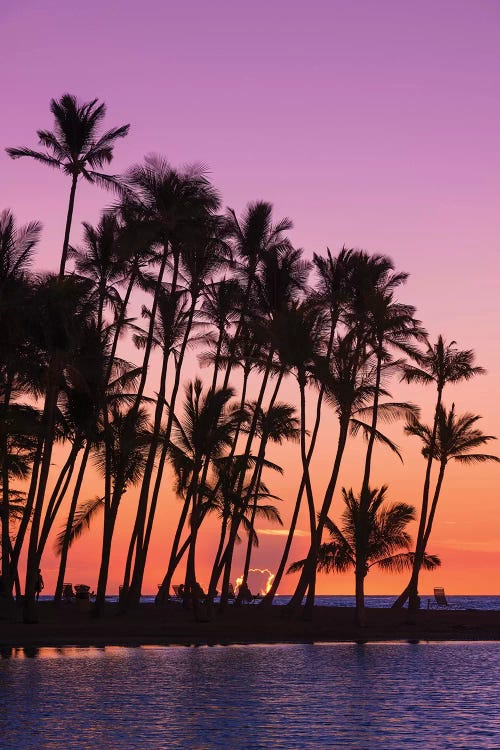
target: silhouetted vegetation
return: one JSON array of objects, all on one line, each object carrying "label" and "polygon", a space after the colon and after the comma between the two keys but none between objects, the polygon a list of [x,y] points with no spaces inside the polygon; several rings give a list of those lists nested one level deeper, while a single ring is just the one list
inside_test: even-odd
[{"label": "silhouetted vegetation", "polygon": [[[183,565],[186,592],[197,590],[197,543],[207,517],[217,517],[220,529],[213,541],[213,563],[207,598],[209,612],[217,589],[221,592],[220,609],[228,603],[236,543],[246,538],[243,586],[247,585],[253,550],[258,543],[256,518],[282,525],[280,499],[272,493],[273,474],[283,470],[273,459],[273,445],[294,440],[297,452],[297,490],[281,563],[263,605],[271,603],[284,574],[302,504],[307,510],[310,538],[307,557],[294,567],[301,572],[288,612],[295,613],[306,596],[305,615],[313,608],[317,571],[355,570],[358,616],[363,622],[364,580],[370,566],[411,571],[411,580],[400,602],[416,607],[419,571],[438,562],[426,553],[446,467],[451,458],[464,463],[499,459],[472,451],[492,439],[474,426],[480,417],[448,411],[442,402],[445,385],[481,374],[472,353],[439,339],[432,344],[413,306],[399,300],[407,278],[388,257],[348,248],[309,257],[288,238],[293,221],[274,217],[270,202],[250,201],[241,216],[223,207],[219,194],[199,165],[177,169],[160,156],[151,156],[119,177],[99,171],[112,160],[115,141],[127,135],[128,125],[100,133],[106,107],[95,100],[86,104],[67,94],[51,103],[55,129],[37,131],[42,150],[7,148],[12,158],[27,157],[63,171],[72,181],[66,218],[58,272],[41,273],[35,266],[35,252],[42,230],[37,221],[18,228],[11,210],[0,215],[0,436],[3,591],[24,595],[24,620],[36,621],[35,582],[51,532],[61,561],[55,598],[60,601],[70,547],[90,523],[102,523],[102,542],[94,614],[98,616],[104,604],[116,521],[125,500],[135,515],[124,572],[120,603],[123,610],[139,602],[159,503],[181,511],[157,601],[168,599],[174,573]],[[407,433],[422,439],[425,470],[415,549],[405,526],[415,518],[415,509],[404,502],[384,506],[386,487],[376,491],[370,483],[376,443],[402,459],[401,451],[384,431],[384,424],[403,419]],[[104,212],[96,227],[84,222],[81,243],[71,244],[73,205],[79,180],[114,189],[114,207]],[[389,388],[400,380],[437,386],[437,398],[432,426],[421,423],[418,405],[392,400]],[[357,434],[366,440],[362,476],[349,478],[354,491],[337,487],[346,446]],[[331,445],[326,491],[320,493],[310,466],[325,423]],[[91,471],[103,477],[97,497],[81,497],[85,476]],[[283,402],[279,391],[286,378],[296,383],[297,407]],[[194,378],[186,366],[188,350],[195,349],[202,371]],[[344,508],[340,526],[330,517],[341,488]],[[56,442],[66,449],[63,466],[54,465],[53,449]],[[24,588],[18,573],[22,554],[28,568]],[[121,353],[133,343],[137,355],[128,362]],[[198,597],[193,595],[193,611],[199,615]],[[141,301],[141,317],[132,315]],[[439,471],[433,486],[432,467]]]}]

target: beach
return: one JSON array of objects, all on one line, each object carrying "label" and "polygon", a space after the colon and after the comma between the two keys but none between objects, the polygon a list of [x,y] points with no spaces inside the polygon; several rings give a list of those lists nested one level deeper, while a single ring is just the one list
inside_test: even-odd
[{"label": "beach", "polygon": [[83,611],[75,604],[56,606],[50,602],[39,603],[39,622],[35,624],[22,624],[21,613],[8,620],[0,619],[0,649],[53,646],[99,646],[198,645],[233,644],[335,642],[447,641],[500,641],[500,611],[420,610],[410,624],[407,611],[373,607],[367,611],[367,626],[361,629],[355,622],[354,608],[316,606],[311,621],[304,621],[298,616],[291,620],[282,606],[264,608],[254,604],[239,607],[229,606],[222,615],[215,611],[212,620],[205,622],[195,622],[192,612],[185,610],[179,603],[171,602],[161,608],[151,604],[144,604],[125,614],[120,614],[116,604],[107,604],[100,619],[92,619],[88,611]]}]

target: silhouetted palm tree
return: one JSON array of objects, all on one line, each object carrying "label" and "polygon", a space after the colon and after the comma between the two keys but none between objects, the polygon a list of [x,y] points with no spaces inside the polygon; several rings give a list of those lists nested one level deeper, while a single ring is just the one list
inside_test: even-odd
[{"label": "silhouetted palm tree", "polygon": [[[433,427],[426,425],[415,418],[410,420],[405,429],[407,434],[419,437],[423,443],[422,454],[428,460],[432,443],[434,443],[434,453],[433,457],[439,466],[438,474],[426,523],[423,541],[423,552],[425,552],[431,532],[446,470],[449,461],[453,460],[466,465],[475,463],[494,462],[500,462],[499,458],[493,455],[470,452],[496,438],[485,434],[474,426],[481,417],[470,413],[456,415],[454,403],[448,412],[443,405],[439,404],[437,411],[437,430],[433,437]],[[406,596],[410,593],[407,587]]]},{"label": "silhouetted palm tree", "polygon": [[80,177],[92,184],[96,184],[106,187],[115,187],[120,183],[116,177],[97,171],[112,161],[114,145],[117,139],[125,137],[129,130],[129,124],[100,133],[100,127],[106,113],[105,103],[98,104],[98,98],[86,103],[79,103],[75,96],[65,93],[60,100],[51,99],[50,108],[54,118],[54,130],[37,130],[40,145],[44,147],[46,151],[37,151],[25,147],[5,149],[13,159],[28,157],[54,168],[59,169],[71,177],[71,187],[60,266],[59,277],[64,275],[67,256],[77,182]]},{"label": "silhouetted palm tree", "polygon": [[425,351],[415,356],[416,365],[407,364],[403,369],[403,378],[407,383],[436,384],[437,394],[433,425],[429,446],[416,544],[415,557],[411,579],[407,590],[399,597],[393,606],[402,606],[409,596],[409,611],[414,612],[418,607],[418,585],[419,571],[423,560],[425,530],[427,526],[432,463],[434,455],[443,391],[447,383],[457,383],[463,380],[469,380],[476,375],[485,373],[483,368],[474,365],[474,354],[472,350],[458,350],[455,340],[447,344],[441,334],[434,345],[427,340]]},{"label": "silhouetted palm tree", "polygon": [[[256,487],[260,487],[266,452],[268,442],[281,444],[286,440],[298,441],[300,437],[300,429],[299,422],[295,416],[295,408],[290,405],[282,403],[275,403],[266,410],[259,408],[256,416],[257,422],[256,434],[260,439],[259,453],[256,464],[256,475],[254,483]],[[260,495],[255,494],[249,508],[250,512],[249,523],[250,531],[247,546],[242,579],[242,583],[247,584],[252,550],[255,517],[258,512]],[[258,408],[256,403],[249,405],[250,413]]]},{"label": "silhouetted palm tree", "polygon": [[[31,289],[28,273],[33,261],[34,251],[40,237],[41,225],[36,221],[17,228],[13,213],[7,209],[0,213],[0,414],[0,422],[5,426],[10,424],[12,429],[13,408],[17,410],[26,408],[20,404],[12,404],[18,395],[29,388],[32,355],[33,351],[30,345],[26,311],[30,307]],[[2,563],[2,577],[5,593],[10,596],[16,565],[10,559],[11,542],[9,534],[11,517],[9,477],[12,471],[9,442],[9,430],[0,429],[0,440],[2,495],[2,539],[1,543]]]},{"label": "silhouetted palm tree", "polygon": [[[375,565],[387,571],[396,572],[410,568],[413,562],[414,554],[410,552],[411,538],[405,527],[416,518],[414,506],[399,502],[382,507],[386,499],[387,486],[377,489],[369,489],[369,502],[363,501],[350,490],[342,489],[342,497],[345,507],[342,513],[342,527],[337,526],[329,517],[324,523],[332,540],[321,545],[318,554],[318,570],[325,572],[344,572],[352,568],[355,570],[356,592],[356,613],[358,624],[363,627],[366,623],[364,600],[364,581],[370,569]],[[433,569],[441,563],[436,556],[425,555],[424,560],[425,569]],[[301,569],[306,561],[302,560],[292,565],[288,572],[294,572]]]}]

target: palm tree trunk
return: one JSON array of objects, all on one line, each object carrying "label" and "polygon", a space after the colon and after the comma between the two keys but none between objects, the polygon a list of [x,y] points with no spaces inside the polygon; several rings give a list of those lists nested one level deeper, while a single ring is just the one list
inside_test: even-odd
[{"label": "palm tree trunk", "polygon": [[190,497],[187,495],[185,499],[172,544],[169,561],[165,575],[160,586],[160,590],[158,596],[159,603],[162,604],[168,599],[172,577],[175,570],[175,562],[182,533],[188,514],[190,502]]},{"label": "palm tree trunk", "polygon": [[123,300],[118,318],[115,324],[115,328],[112,345],[109,357],[109,364],[105,379],[106,383],[109,381],[121,331],[125,318],[126,312],[131,294],[137,277],[137,273],[135,269],[130,277],[125,296]]},{"label": "palm tree trunk", "polygon": [[110,506],[107,513],[105,506],[105,511],[103,529],[103,538],[101,558],[96,596],[96,599],[92,611],[92,617],[99,617],[105,603],[105,599],[109,569],[111,548],[115,525],[118,509],[123,492],[122,482],[119,481],[115,483]]},{"label": "palm tree trunk", "polygon": [[[220,604],[219,609],[223,612],[228,600],[228,593],[233,556],[235,543],[239,526],[248,504],[248,500],[242,499],[241,509],[240,507],[232,517],[229,538],[224,555],[224,572]],[[241,497],[245,478],[245,466],[251,452],[251,448],[257,426],[257,421],[258,413],[262,405],[268,380],[270,375],[274,350],[272,347],[268,354],[267,361],[252,420],[250,425],[244,455],[243,465],[238,483],[236,494]],[[233,455],[237,440],[233,440]]]},{"label": "palm tree trunk", "polygon": [[[300,447],[303,477],[309,513],[311,547],[314,547],[314,542],[316,535],[316,516],[311,482],[310,477],[308,455],[306,449],[306,409],[305,386],[305,375],[299,372],[298,377],[300,396]],[[297,589],[287,606],[288,615],[291,616],[296,612],[302,601],[302,596]]]},{"label": "palm tree trunk", "polygon": [[248,315],[248,310],[252,286],[255,279],[256,267],[251,267],[243,301],[240,315],[235,333],[230,343],[228,355],[228,362],[223,383],[223,387],[225,390],[228,386],[230,376],[233,363],[233,359],[238,341],[245,319]]},{"label": "palm tree trunk", "polygon": [[420,569],[423,561],[425,548],[424,541],[429,500],[431,473],[438,428],[438,414],[441,402],[442,394],[442,388],[438,386],[438,392],[436,404],[432,436],[429,445],[429,451],[424,482],[421,511],[417,536],[414,562],[409,587],[409,610],[410,616],[414,614],[419,606],[418,591],[418,582]]},{"label": "palm tree trunk", "polygon": [[356,616],[357,624],[361,627],[366,627],[366,614],[364,602],[364,583],[365,573],[363,569],[356,567],[355,578],[356,611]]},{"label": "palm tree trunk", "polygon": [[[341,422],[336,454],[329,482],[325,494],[319,516],[315,535],[312,541],[306,561],[293,596],[288,606],[296,608],[300,605],[307,590],[315,586],[316,580],[316,572],[318,552],[321,544],[325,521],[329,512],[335,491],[348,436],[349,424],[349,418],[344,416]],[[304,619],[309,619],[312,614],[314,600],[313,596],[308,594],[303,615]]]},{"label": "palm tree trunk", "polygon": [[[431,532],[434,518],[446,468],[446,462],[441,462],[437,481],[425,532],[423,544],[423,554],[425,554],[429,537]],[[411,589],[411,579],[401,594],[392,605],[392,608],[402,608],[408,599]]]},{"label": "palm tree trunk", "polygon": [[374,393],[374,397],[371,426],[371,429],[366,452],[364,472],[360,497],[361,504],[366,504],[369,488],[373,451],[375,440],[375,434],[378,418],[378,407],[380,396],[381,375],[382,363],[382,344],[380,343],[378,348],[377,357],[376,375]]},{"label": "palm tree trunk", "polygon": [[[1,524],[2,538],[1,542],[2,560],[2,568],[1,575],[2,589],[5,596],[12,600],[11,552],[10,531],[9,479],[8,435],[6,431],[2,429],[2,440],[0,453],[3,457],[2,464],[2,513]],[[6,390],[2,409],[5,415],[9,407],[11,391],[11,383],[9,381]]]},{"label": "palm tree trunk", "polygon": [[[145,535],[141,545],[140,531],[142,527],[139,527],[134,568],[130,588],[127,599],[132,604],[137,603],[140,598],[141,589],[153,523],[157,505],[158,493],[154,493],[150,505]],[[197,296],[193,295],[192,301],[177,364],[170,402],[169,415],[163,441],[168,450],[174,416],[175,404],[180,384],[181,372],[196,308]],[[146,521],[147,503],[144,509],[144,521]]]},{"label": "palm tree trunk", "polygon": [[213,598],[215,595],[217,584],[220,574],[220,563],[224,548],[225,541],[227,533],[227,527],[229,519],[229,514],[224,512],[221,527],[221,532],[219,538],[219,542],[214,561],[208,589],[208,596]]},{"label": "palm tree trunk", "polygon": [[56,363],[52,362],[51,367],[52,373],[49,373],[49,383],[46,398],[46,407],[44,411],[44,446],[37,492],[32,518],[28,548],[24,605],[23,610],[23,620],[27,623],[36,623],[38,619],[36,610],[35,589],[39,564],[38,548],[40,524],[47,482],[50,469],[55,423],[58,393],[59,371]]},{"label": "palm tree trunk", "polygon": [[59,509],[67,492],[73,473],[77,457],[81,447],[79,441],[75,441],[72,446],[67,460],[60,473],[50,499],[46,510],[38,545],[38,554],[41,559],[49,535]]},{"label": "palm tree trunk", "polygon": [[[305,475],[303,471],[301,481],[297,495],[295,505],[285,546],[281,560],[269,591],[263,598],[261,604],[265,606],[270,606],[281,582],[285,569],[294,535],[305,487]],[[307,455],[307,465],[309,467],[315,447],[321,421],[321,409],[325,391],[324,385],[322,385],[319,392],[317,401],[315,422]],[[331,352],[330,344],[329,346],[329,352]]]},{"label": "palm tree trunk", "polygon": [[60,279],[64,277],[69,244],[69,240],[73,213],[75,196],[77,184],[78,175],[73,173],[72,180],[67,215],[64,238],[61,258],[59,276]]},{"label": "palm tree trunk", "polygon": [[60,603],[63,590],[64,579],[66,572],[66,566],[70,542],[71,531],[78,500],[90,452],[91,444],[87,441],[82,458],[73,493],[67,520],[63,544],[61,549],[60,562],[54,598],[54,603]]},{"label": "palm tree trunk", "polygon": [[216,352],[214,360],[214,370],[211,387],[211,391],[215,392],[218,376],[219,365],[222,345],[224,332],[223,330],[220,330],[216,347]]}]

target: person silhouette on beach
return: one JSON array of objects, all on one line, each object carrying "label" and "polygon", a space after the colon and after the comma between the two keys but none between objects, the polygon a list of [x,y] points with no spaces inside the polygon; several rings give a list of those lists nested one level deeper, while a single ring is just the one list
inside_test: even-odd
[{"label": "person silhouette on beach", "polygon": [[40,568],[39,567],[35,584],[35,588],[36,600],[38,601],[40,593],[44,588],[44,583]]},{"label": "person silhouette on beach", "polygon": [[242,582],[239,591],[239,597],[240,601],[245,602],[251,602],[254,598],[246,582]]}]

